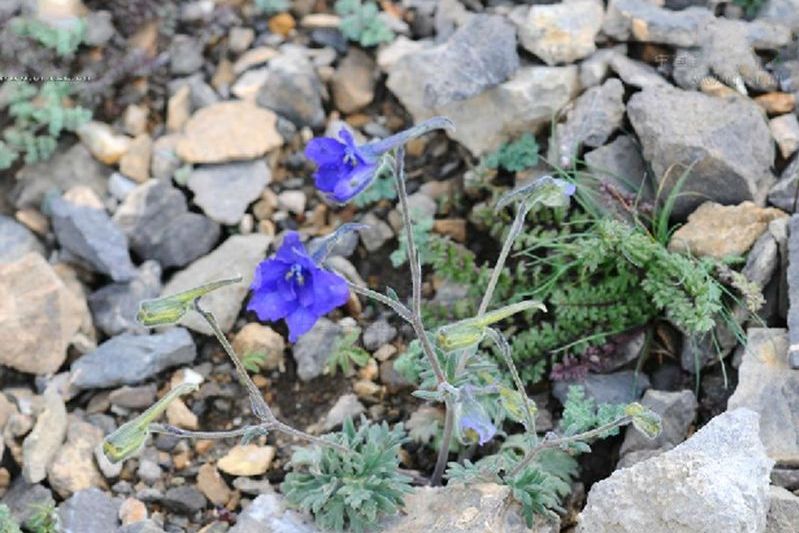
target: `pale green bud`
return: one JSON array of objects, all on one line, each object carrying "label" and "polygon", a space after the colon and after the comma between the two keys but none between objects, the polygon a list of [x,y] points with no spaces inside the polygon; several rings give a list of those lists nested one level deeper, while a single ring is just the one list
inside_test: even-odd
[{"label": "pale green bud", "polygon": [[233,278],[215,281],[200,286],[196,288],[168,296],[141,302],[137,316],[137,320],[143,325],[148,327],[173,324],[180,320],[190,308],[195,300],[218,288],[241,281],[241,275]]},{"label": "pale green bud", "polygon": [[466,348],[480,342],[486,334],[486,329],[493,324],[520,312],[535,308],[542,311],[546,311],[546,307],[539,301],[529,300],[506,306],[496,310],[488,312],[480,316],[462,320],[453,324],[443,326],[437,330],[437,342],[444,351],[452,351]]}]

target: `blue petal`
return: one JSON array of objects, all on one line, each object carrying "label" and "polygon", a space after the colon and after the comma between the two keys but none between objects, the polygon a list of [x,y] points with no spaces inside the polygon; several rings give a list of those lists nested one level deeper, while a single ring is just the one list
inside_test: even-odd
[{"label": "blue petal", "polygon": [[313,306],[313,311],[320,316],[325,314],[340,306],[344,305],[349,299],[349,288],[345,280],[341,276],[320,268],[313,272],[314,301]]},{"label": "blue petal", "polygon": [[254,292],[248,304],[247,309],[256,313],[260,320],[275,321],[285,317],[296,310],[299,305],[296,300],[285,300],[276,292]]},{"label": "blue petal", "polygon": [[344,179],[339,182],[330,196],[337,202],[344,203],[352,199],[369,186],[374,179],[377,168],[377,164],[363,164],[356,168]]},{"label": "blue petal", "polygon": [[298,307],[291,313],[285,319],[289,329],[289,342],[295,342],[298,338],[298,337],[309,331],[317,321],[319,317],[306,308]]},{"label": "blue petal", "polygon": [[276,259],[283,261],[291,265],[297,262],[298,258],[307,254],[301,241],[299,234],[295,231],[288,231],[285,234],[280,247],[275,255]]},{"label": "blue petal", "polygon": [[281,261],[277,261],[273,259],[268,259],[259,263],[256,268],[251,286],[251,290],[257,290],[263,287],[271,285],[277,280],[285,278],[286,273],[291,266]]},{"label": "blue petal", "polygon": [[322,192],[331,193],[334,191],[336,185],[352,171],[351,167],[342,161],[335,165],[330,165],[320,166],[314,174],[315,182],[316,187]]},{"label": "blue petal", "polygon": [[304,284],[296,286],[296,293],[297,293],[300,305],[304,307],[313,307],[315,295],[314,286],[314,281],[312,277],[306,276]]},{"label": "blue petal", "polygon": [[346,152],[347,146],[335,139],[327,137],[313,138],[308,143],[305,150],[305,155],[319,166],[335,164],[343,161]]}]

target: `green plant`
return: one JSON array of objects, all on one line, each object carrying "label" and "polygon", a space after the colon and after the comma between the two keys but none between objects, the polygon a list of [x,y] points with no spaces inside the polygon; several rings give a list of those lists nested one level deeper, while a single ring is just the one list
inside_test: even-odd
[{"label": "green plant", "polygon": [[373,1],[351,0],[337,0],[334,7],[337,14],[342,17],[339,29],[346,38],[359,44],[364,47],[371,47],[383,43],[390,43],[395,37],[394,33],[379,16],[378,6]]},{"label": "green plant", "polygon": [[65,56],[73,54],[84,40],[87,27],[86,22],[82,19],[75,19],[74,24],[67,27],[56,27],[41,21],[31,18],[17,18],[12,21],[12,29],[22,37],[28,37],[35,40],[44,46],[55,50],[58,55]]},{"label": "green plant", "polygon": [[11,515],[10,510],[6,504],[0,503],[0,533],[21,533],[21,529]]},{"label": "green plant", "polygon": [[242,365],[251,373],[257,373],[261,368],[261,367],[269,355],[265,352],[259,351],[254,351],[243,354],[241,358]]},{"label": "green plant", "polygon": [[25,527],[34,533],[58,533],[59,529],[58,516],[53,502],[35,504],[32,508],[33,512],[26,522]]},{"label": "green plant", "polygon": [[486,156],[483,161],[483,165],[488,168],[495,169],[502,168],[510,172],[518,172],[534,166],[538,163],[539,157],[538,153],[539,147],[533,135],[529,133],[526,133],[514,141],[503,144],[498,150]]},{"label": "green plant", "polygon": [[293,471],[287,474],[281,488],[289,503],[312,513],[321,528],[327,530],[360,532],[375,526],[381,516],[394,513],[401,507],[404,494],[410,492],[410,478],[398,473],[398,452],[402,443],[406,441],[405,432],[401,424],[389,429],[388,423],[372,424],[363,417],[357,431],[351,419],[345,420],[342,431],[331,435],[331,439],[350,451],[346,454],[337,453],[334,449],[316,447],[299,449],[293,455],[290,463]]},{"label": "green plant", "polygon": [[[423,215],[414,209],[410,214],[413,223],[411,231],[413,240],[418,250],[420,261],[422,265],[428,264],[432,258],[432,252],[430,244],[433,238],[431,231],[434,224],[434,220],[432,216]],[[401,233],[398,239],[398,248],[390,254],[390,260],[395,268],[399,267],[407,262],[407,249],[408,237],[405,233]]]},{"label": "green plant", "polygon": [[753,17],[757,15],[765,1],[766,0],[733,0],[734,4],[742,7],[747,17]]},{"label": "green plant", "polygon": [[255,5],[258,11],[268,15],[272,15],[289,10],[291,6],[289,0],[255,0]]},{"label": "green plant", "polygon": [[327,372],[335,374],[339,368],[344,374],[348,374],[354,366],[363,367],[369,362],[371,356],[367,351],[360,347],[356,346],[361,330],[357,327],[351,328],[336,340],[327,361],[326,366]]},{"label": "green plant", "polygon": [[5,87],[9,92],[9,116],[13,118],[13,123],[3,131],[3,139],[0,143],[0,169],[8,168],[23,153],[25,163],[29,164],[49,158],[55,150],[58,138],[62,131],[74,131],[91,118],[91,112],[81,107],[65,107],[66,100],[71,91],[69,84],[64,82],[47,82],[37,89],[34,85],[24,82],[9,81]]},{"label": "green plant", "polygon": [[393,184],[393,181],[390,175],[378,176],[369,187],[354,200],[355,205],[360,208],[376,203],[382,200],[396,200],[396,191]]}]

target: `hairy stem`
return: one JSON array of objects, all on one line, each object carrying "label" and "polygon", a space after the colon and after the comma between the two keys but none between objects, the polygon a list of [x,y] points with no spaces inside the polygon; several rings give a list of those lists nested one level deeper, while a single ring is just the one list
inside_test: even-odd
[{"label": "hairy stem", "polygon": [[348,285],[354,292],[375,300],[389,307],[393,310],[403,319],[409,323],[413,324],[412,311],[400,302],[378,292],[356,284],[346,279]]},{"label": "hairy stem", "polygon": [[431,486],[440,486],[449,455],[449,449],[451,440],[453,435],[454,425],[454,410],[448,401],[446,404],[445,421],[440,446],[434,471],[431,480]]},{"label": "hairy stem", "polygon": [[524,456],[508,474],[506,478],[512,478],[526,468],[542,450],[561,447],[573,442],[582,441],[589,441],[599,436],[606,431],[628,424],[632,421],[632,417],[628,416],[624,416],[616,420],[582,433],[566,437],[558,437],[551,433],[542,440]]},{"label": "hairy stem", "polygon": [[202,439],[222,439],[242,436],[253,429],[261,427],[266,427],[266,424],[260,424],[256,426],[246,426],[242,428],[238,428],[233,430],[219,431],[193,431],[187,430],[168,424],[153,423],[149,425],[149,432],[173,435],[179,437]]},{"label": "hairy stem", "polygon": [[530,408],[526,391],[517,369],[512,359],[512,352],[507,340],[499,331],[492,328],[487,328],[486,334],[494,341],[510,371],[514,383],[523,403],[524,412],[526,420],[527,432],[534,439],[536,439],[535,419]]}]

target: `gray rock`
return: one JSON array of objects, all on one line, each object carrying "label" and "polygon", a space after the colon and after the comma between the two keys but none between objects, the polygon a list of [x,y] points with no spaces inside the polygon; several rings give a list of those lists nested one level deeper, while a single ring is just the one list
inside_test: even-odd
[{"label": "gray rock", "polygon": [[790,217],[788,228],[788,254],[787,277],[789,306],[787,319],[788,331],[790,340],[788,356],[791,368],[795,369],[799,369],[799,215],[795,214]]},{"label": "gray rock", "polygon": [[91,11],[85,16],[86,28],[82,43],[91,46],[103,46],[107,44],[109,40],[113,37],[116,31],[112,22],[112,15],[110,11]]},{"label": "gray rock", "polygon": [[341,396],[326,415],[323,420],[320,421],[319,428],[322,432],[328,432],[342,425],[347,418],[355,419],[366,410],[355,394],[349,393]]},{"label": "gray rock", "polygon": [[618,468],[629,466],[635,463],[634,456],[636,452],[645,451],[664,451],[672,448],[684,441],[690,427],[696,416],[698,404],[695,396],[691,390],[683,390],[678,392],[658,391],[649,389],[640,400],[642,404],[661,416],[662,422],[662,432],[656,439],[649,439],[633,428],[628,427],[625,433],[625,437],[619,453],[621,458]]},{"label": "gray rock", "polygon": [[127,196],[137,187],[137,183],[118,172],[113,172],[108,181],[109,193],[115,198],[120,201],[124,201]]},{"label": "gray rock", "polygon": [[794,490],[799,489],[799,469],[788,467],[780,467],[780,465],[775,465],[775,466],[771,473],[771,483],[774,485],[785,488],[789,490]]},{"label": "gray rock", "polygon": [[71,371],[73,384],[81,389],[114,387],[121,385],[139,383],[167,368],[178,365],[191,363],[196,358],[196,348],[190,334],[184,328],[173,328],[161,333],[150,335],[136,335],[124,334],[110,339],[103,343],[95,350],[81,357],[72,364]]},{"label": "gray rock", "polygon": [[677,12],[664,9],[656,3],[645,0],[610,0],[602,27],[602,32],[618,41],[636,40],[661,43],[682,47],[698,46],[699,40],[699,32],[708,26],[714,17],[709,10],[702,8],[691,8]]},{"label": "gray rock", "polygon": [[114,336],[123,333],[133,333],[142,334],[147,332],[147,328],[137,322],[136,317],[140,303],[144,300],[157,297],[161,290],[161,267],[156,261],[147,261],[139,267],[136,277],[129,282],[109,284],[94,292],[88,298],[88,303],[92,313],[94,325],[99,328],[108,336]]},{"label": "gray rock", "polygon": [[609,64],[617,49],[620,55],[626,55],[626,45],[622,44],[612,48],[605,48],[598,50],[593,54],[581,62],[579,66],[579,77],[580,85],[583,90],[596,86],[603,82],[607,76],[609,71]]},{"label": "gray rock", "polygon": [[136,272],[128,251],[128,241],[124,234],[103,210],[75,204],[57,197],[50,204],[53,228],[60,245],[67,251],[90,264],[96,271],[108,275],[115,281],[126,281],[132,279]]},{"label": "gray rock", "polygon": [[229,225],[238,224],[249,204],[258,199],[264,188],[271,180],[271,173],[263,158],[253,161],[201,166],[194,169],[188,179],[187,186],[194,194],[194,203],[201,207],[208,217],[217,222]]},{"label": "gray rock", "polygon": [[[203,297],[203,307],[213,313],[222,331],[230,330],[241,309],[243,300],[247,294],[252,281],[256,265],[263,259],[272,238],[262,234],[236,235],[230,237],[211,253],[195,261],[185,269],[175,274],[161,292],[164,296],[191,289],[208,282],[230,278],[237,275],[242,275],[242,281],[215,291]],[[206,322],[195,313],[187,313],[180,323],[195,331],[209,335],[213,334]]]},{"label": "gray rock", "polygon": [[379,249],[389,240],[394,237],[393,229],[384,221],[377,218],[374,214],[370,212],[360,221],[367,226],[358,232],[360,239],[367,251],[372,252]]},{"label": "gray rock", "polygon": [[728,409],[747,408],[760,414],[760,437],[770,457],[780,463],[795,464],[799,461],[799,401],[799,373],[790,369],[787,356],[788,346],[788,336],[783,328],[750,328],[747,332],[747,344],[739,370],[739,382],[727,405]]},{"label": "gray rock", "polygon": [[[334,256],[351,257],[357,248],[359,241],[358,232],[348,232],[340,237],[333,245],[330,250],[329,255],[330,257]],[[310,241],[308,249],[312,251],[321,244],[325,237],[316,237]]]},{"label": "gray rock", "polygon": [[766,0],[764,4],[760,9],[758,13],[759,18],[772,21],[786,26],[790,28],[795,32],[799,31],[799,1],[795,0]]},{"label": "gray rock", "polygon": [[549,65],[564,63],[568,64],[590,55],[596,50],[595,39],[601,27],[604,13],[604,4],[596,0],[567,0],[562,3],[546,5],[532,5],[526,15],[516,21],[519,38],[521,45]]},{"label": "gray rock", "polygon": [[183,486],[174,487],[167,490],[162,500],[163,505],[174,512],[182,514],[190,514],[203,509],[207,504],[207,499],[197,488],[191,485],[181,485]]},{"label": "gray rock", "polygon": [[797,525],[799,525],[799,497],[784,488],[771,486],[769,489],[769,497],[770,503],[767,518],[766,533],[791,533],[796,532]]},{"label": "gray rock", "polygon": [[613,132],[620,127],[624,114],[624,104],[622,99],[624,92],[624,88],[621,82],[616,78],[608,80],[600,86],[589,89],[575,101],[573,108],[568,112],[566,122],[556,126],[553,140],[550,141],[549,149],[550,151],[549,160],[556,163],[565,168],[571,167],[582,146],[597,147],[605,143]]},{"label": "gray rock", "polygon": [[302,51],[294,48],[284,49],[284,53],[270,61],[268,69],[268,74],[256,97],[258,105],[268,108],[288,119],[298,127],[320,128],[324,126],[325,112],[322,103],[323,87],[312,64],[305,56]]},{"label": "gray rock", "polygon": [[111,169],[97,161],[82,143],[77,143],[65,151],[56,153],[48,160],[31,165],[24,165],[16,175],[16,184],[11,193],[11,199],[17,208],[30,207],[40,207],[45,195],[53,191],[64,192],[77,185],[84,185],[90,188],[101,198],[105,197],[107,189],[107,178],[112,173]]},{"label": "gray rock", "polygon": [[758,415],[747,409],[736,409],[717,416],[685,442],[671,450],[630,467],[617,470],[608,478],[592,486],[577,529],[577,533],[641,533],[694,533],[698,531],[764,531],[768,506],[769,473],[773,464],[758,437]]},{"label": "gray rock", "polygon": [[47,474],[46,470],[61,447],[66,435],[67,425],[67,415],[65,405],[63,400],[55,387],[48,387],[44,394],[44,408],[37,418],[36,424],[31,432],[25,439],[22,446],[22,470],[23,476],[28,483],[37,483],[43,480]]},{"label": "gray rock", "polygon": [[385,319],[381,319],[370,324],[363,333],[363,343],[365,348],[370,351],[375,351],[381,346],[390,342],[397,336],[397,329],[386,321]]},{"label": "gray rock", "polygon": [[632,96],[627,107],[628,116],[642,144],[644,157],[651,165],[655,176],[660,180],[663,198],[667,197],[684,172],[690,168],[690,174],[680,190],[681,197],[676,200],[674,214],[682,218],[707,199],[724,204],[737,204],[746,200],[762,201],[774,179],[770,170],[774,154],[773,142],[763,113],[755,104],[743,99],[722,99],[694,92],[660,88],[648,88]]},{"label": "gray rock", "polygon": [[139,464],[136,474],[141,481],[150,484],[156,483],[161,477],[163,473],[162,470],[154,458],[146,457],[142,457]]},{"label": "gray rock", "polygon": [[577,94],[579,86],[577,66],[561,67],[532,66],[520,68],[510,80],[470,98],[431,109],[425,109],[423,114],[413,114],[416,122],[435,114],[450,117],[457,129],[447,131],[447,135],[464,146],[476,157],[496,149],[504,142],[515,138],[526,132],[536,132],[550,125],[556,113]]},{"label": "gray rock", "polygon": [[519,59],[516,49],[515,28],[502,17],[489,15],[480,15],[472,17],[444,43],[432,48],[406,54],[390,66],[387,85],[417,121],[436,113],[437,109],[452,103],[469,99],[509,79],[519,67]]},{"label": "gray rock", "polygon": [[211,250],[218,240],[221,232],[219,225],[201,214],[189,212],[184,194],[168,182],[150,180],[132,191],[114,214],[114,219],[130,240],[131,249],[141,258],[157,260],[164,268],[184,266]]},{"label": "gray rock", "polygon": [[636,194],[643,186],[644,188],[641,195],[642,199],[651,199],[653,195],[646,180],[647,174],[646,165],[641,155],[641,148],[631,136],[625,135],[620,135],[610,143],[590,151],[584,155],[587,170],[593,178],[606,181],[623,191]]},{"label": "gray rock", "polygon": [[132,387],[128,386],[121,387],[110,392],[109,399],[112,405],[127,409],[144,410],[155,402],[157,393],[157,387],[155,383]]},{"label": "gray rock", "polygon": [[799,205],[799,167],[799,156],[797,156],[791,162],[783,171],[779,179],[770,190],[768,196],[768,201],[772,204],[786,212],[794,213]]},{"label": "gray rock", "polygon": [[357,48],[350,48],[348,54],[341,62],[331,80],[331,84],[334,101],[337,109],[347,114],[358,111],[371,103],[374,97],[375,77],[375,64],[369,55]]},{"label": "gray rock", "polygon": [[642,373],[636,375],[635,371],[628,370],[607,374],[596,374],[590,373],[582,380],[556,382],[553,388],[553,395],[562,403],[566,402],[569,386],[578,385],[583,387],[587,397],[593,398],[598,404],[607,403],[614,404],[627,403],[638,400],[644,392],[650,385],[648,377]]},{"label": "gray rock", "polygon": [[37,508],[41,505],[47,506],[51,505],[55,506],[55,501],[49,489],[40,484],[30,484],[25,481],[23,477],[17,476],[2,499],[2,503],[8,506],[12,517],[17,524],[23,525],[31,519],[35,514]]},{"label": "gray rock", "polygon": [[44,255],[44,248],[33,233],[24,226],[18,223],[12,218],[0,215],[0,262],[11,262],[15,261],[27,253],[34,252]]},{"label": "gray rock", "polygon": [[171,73],[177,75],[184,75],[193,73],[202,67],[203,63],[203,46],[195,39],[187,35],[175,35],[171,40],[169,49],[170,69]]},{"label": "gray rock", "polygon": [[164,529],[159,526],[153,519],[145,519],[122,526],[117,529],[115,533],[165,533]]},{"label": "gray rock", "polygon": [[486,532],[517,533],[556,533],[560,531],[559,519],[536,516],[532,528],[526,526],[519,504],[515,502],[511,496],[509,487],[491,483],[463,485],[451,484],[445,487],[418,487],[406,497],[403,513],[386,518],[380,529],[385,533],[425,532],[430,533],[482,533]]},{"label": "gray rock", "polygon": [[609,64],[612,69],[623,80],[625,84],[640,88],[661,87],[667,87],[671,84],[653,68],[647,64],[633,60],[623,53],[612,53]]},{"label": "gray rock", "polygon": [[340,326],[326,318],[322,317],[316,323],[311,330],[299,338],[292,348],[293,356],[297,364],[297,373],[301,380],[308,381],[322,374],[330,352],[330,348],[342,331]]},{"label": "gray rock", "polygon": [[62,533],[108,533],[114,531],[118,524],[118,511],[121,503],[118,499],[112,498],[106,493],[96,488],[91,488],[77,492],[58,507],[58,514]]},{"label": "gray rock", "polygon": [[266,531],[274,533],[321,533],[315,526],[311,518],[288,508],[284,502],[282,496],[273,492],[264,494],[260,494],[240,513],[234,526],[230,529],[228,533],[261,533]]}]

